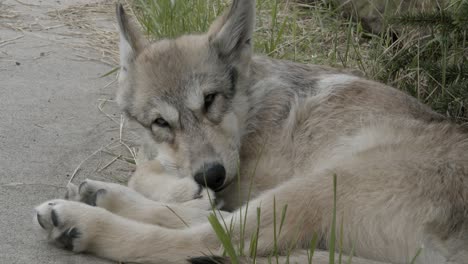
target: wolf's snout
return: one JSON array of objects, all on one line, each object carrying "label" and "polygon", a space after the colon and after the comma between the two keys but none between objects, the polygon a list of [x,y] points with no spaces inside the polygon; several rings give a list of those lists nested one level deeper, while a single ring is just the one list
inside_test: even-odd
[{"label": "wolf's snout", "polygon": [[214,163],[216,164],[212,164],[206,165],[200,170],[196,173],[194,177],[195,181],[199,184],[207,187],[215,191],[219,189],[223,184],[225,179],[226,173],[224,166],[218,163]]}]

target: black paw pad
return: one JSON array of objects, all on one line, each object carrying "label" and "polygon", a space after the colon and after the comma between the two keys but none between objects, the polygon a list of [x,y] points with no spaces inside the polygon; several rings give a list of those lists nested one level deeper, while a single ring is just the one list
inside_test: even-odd
[{"label": "black paw pad", "polygon": [[81,202],[82,200],[82,202],[92,206],[96,206],[97,205],[96,203],[97,199],[100,195],[104,195],[106,192],[106,190],[104,189],[100,189],[95,192],[88,191],[84,194],[82,194]]},{"label": "black paw pad", "polygon": [[73,250],[73,241],[81,236],[81,235],[77,228],[70,228],[65,231],[57,238],[56,237],[56,242],[57,242],[61,245],[66,249],[69,250]]},{"label": "black paw pad", "polygon": [[199,257],[196,257],[188,259],[188,262],[192,264],[225,264],[229,263],[226,258],[221,257],[217,256],[203,256]]},{"label": "black paw pad", "polygon": [[35,215],[37,216],[37,220],[40,226],[44,229],[46,229],[43,221],[44,221],[43,217],[38,213]]},{"label": "black paw pad", "polygon": [[59,221],[56,211],[53,209],[52,208],[51,215],[51,219],[54,226],[57,227],[59,226]]}]

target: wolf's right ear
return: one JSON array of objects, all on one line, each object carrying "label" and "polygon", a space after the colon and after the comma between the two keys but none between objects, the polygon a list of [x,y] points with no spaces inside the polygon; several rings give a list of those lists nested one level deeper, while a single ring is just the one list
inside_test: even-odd
[{"label": "wolf's right ear", "polygon": [[119,45],[120,57],[120,66],[125,70],[134,59],[137,55],[148,43],[146,39],[140,31],[137,26],[132,23],[126,14],[122,4],[117,4],[116,8],[116,12],[119,29],[120,41]]}]

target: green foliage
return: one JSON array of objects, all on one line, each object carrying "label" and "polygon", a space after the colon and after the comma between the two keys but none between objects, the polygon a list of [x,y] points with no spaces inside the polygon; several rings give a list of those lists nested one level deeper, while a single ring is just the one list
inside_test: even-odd
[{"label": "green foliage", "polygon": [[235,264],[239,263],[238,256],[237,252],[236,252],[232,243],[231,235],[230,231],[223,228],[216,214],[210,214],[208,218],[209,221],[218,238],[223,246],[224,249],[233,264]]},{"label": "green foliage", "polygon": [[[468,101],[468,89],[467,85],[468,65],[467,29],[468,25],[468,0],[447,0],[446,5],[433,10],[397,14],[383,21],[384,28],[379,36],[363,32],[361,24],[352,18],[344,19],[340,16],[340,10],[328,1],[311,1],[257,0],[257,15],[254,47],[257,53],[262,53],[272,57],[316,64],[328,64],[332,66],[357,69],[369,78],[378,80],[400,89],[412,95],[441,113],[462,121],[468,121],[468,112],[466,108]],[[145,31],[155,39],[178,36],[186,33],[205,32],[211,23],[229,4],[229,0],[134,0],[134,10]]]},{"label": "green foliage", "polygon": [[[381,65],[379,71],[375,73],[373,77],[396,86],[425,102],[439,112],[460,121],[468,121],[468,115],[467,107],[468,99],[468,48],[466,44],[467,40],[468,20],[468,0],[454,0],[437,10],[433,10],[399,14],[389,18],[389,24],[398,28],[400,37],[393,45],[387,47],[376,57]],[[377,46],[376,50],[382,49]]]},{"label": "green foliage", "polygon": [[[333,174],[333,205],[332,212],[333,212],[331,228],[330,234],[329,245],[329,264],[335,264],[335,260],[336,240],[336,206],[337,198],[336,200],[337,182],[337,176]],[[340,263],[341,264],[341,260]]]},{"label": "green foliage", "polygon": [[313,262],[313,257],[315,250],[317,246],[318,238],[318,236],[315,232],[310,242],[310,247],[307,251],[308,260],[308,264],[312,264]]},{"label": "green foliage", "polygon": [[416,263],[417,258],[418,258],[422,251],[422,248],[419,248],[414,256],[410,262],[410,264],[412,264]]},{"label": "green foliage", "polygon": [[135,0],[134,7],[138,19],[147,33],[149,35],[157,39],[164,38],[173,38],[186,33],[201,33],[207,31],[212,21],[223,11],[226,6],[225,1],[219,0],[192,0],[188,1],[174,0]]}]

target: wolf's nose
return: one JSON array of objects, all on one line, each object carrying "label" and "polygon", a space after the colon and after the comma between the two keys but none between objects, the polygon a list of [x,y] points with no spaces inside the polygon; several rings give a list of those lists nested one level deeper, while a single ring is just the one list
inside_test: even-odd
[{"label": "wolf's nose", "polygon": [[205,165],[203,169],[199,170],[195,175],[194,178],[197,183],[203,186],[205,186],[215,191],[219,189],[223,184],[225,179],[226,172],[224,166],[218,163],[213,164]]}]

